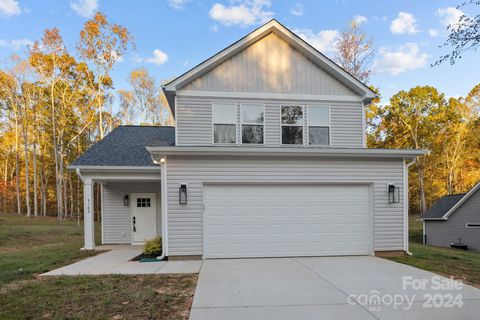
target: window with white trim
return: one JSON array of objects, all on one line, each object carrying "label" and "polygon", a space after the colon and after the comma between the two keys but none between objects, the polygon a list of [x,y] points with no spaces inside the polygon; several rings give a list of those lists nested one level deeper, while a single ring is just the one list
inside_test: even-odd
[{"label": "window with white trim", "polygon": [[329,107],[323,106],[308,106],[308,129],[309,145],[330,145],[330,111]]},{"label": "window with white trim", "polygon": [[237,105],[233,103],[232,104],[224,103],[216,103],[212,105],[213,136],[213,142],[220,144],[232,144],[236,143],[237,111]]},{"label": "window with white trim", "polygon": [[242,136],[242,144],[264,144],[264,105],[252,105],[242,104],[240,107],[240,113]]},{"label": "window with white trim", "polygon": [[282,144],[303,144],[303,106],[281,106],[281,124]]}]

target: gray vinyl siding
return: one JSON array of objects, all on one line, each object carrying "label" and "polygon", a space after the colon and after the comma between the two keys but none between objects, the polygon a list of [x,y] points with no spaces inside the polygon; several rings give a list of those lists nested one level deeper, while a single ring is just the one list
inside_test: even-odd
[{"label": "gray vinyl siding", "polygon": [[161,212],[160,189],[160,181],[156,182],[121,182],[109,183],[103,187],[103,244],[130,244],[132,240],[131,206],[123,206],[123,197],[132,193],[156,193],[157,232],[158,235],[161,235]]},{"label": "gray vinyl siding", "polygon": [[461,237],[461,241],[468,246],[469,249],[480,251],[480,228],[467,228],[466,223],[480,223],[480,191],[477,191],[450,216],[447,221],[425,221],[425,231],[427,244],[435,246],[450,247],[450,244],[454,242],[458,242],[458,238]]},{"label": "gray vinyl siding", "polygon": [[[374,251],[391,250],[403,250],[403,163],[401,159],[378,160],[372,159],[347,160],[339,158],[279,158],[265,157],[261,158],[237,157],[191,157],[169,156],[168,161],[168,209],[169,255],[201,255],[203,251],[203,217],[202,194],[204,184],[215,182],[232,183],[236,182],[289,184],[296,183],[346,183],[353,182],[373,184],[374,240]],[[400,203],[388,204],[386,183],[393,183],[400,187]],[[181,183],[188,183],[188,205],[182,205],[178,204],[178,188]]]},{"label": "gray vinyl siding", "polygon": [[249,92],[292,93],[326,95],[342,95],[352,96],[356,94],[344,85],[333,76],[320,68],[293,47],[272,32],[239,53],[214,68],[204,75],[185,85],[182,89],[189,90],[214,91]]},{"label": "gray vinyl siding", "polygon": [[[331,109],[331,147],[363,147],[362,102],[335,102],[308,100],[293,101],[265,99],[256,100],[252,99],[226,99],[203,97],[197,97],[177,96],[177,140],[176,144],[179,146],[206,145],[212,145],[212,103],[218,102],[239,103],[256,103],[265,105],[265,145],[281,145],[280,105],[328,105]],[[305,117],[304,142],[308,134],[307,127],[307,112],[304,112]],[[240,128],[238,125],[238,132],[237,136],[240,137]]]}]

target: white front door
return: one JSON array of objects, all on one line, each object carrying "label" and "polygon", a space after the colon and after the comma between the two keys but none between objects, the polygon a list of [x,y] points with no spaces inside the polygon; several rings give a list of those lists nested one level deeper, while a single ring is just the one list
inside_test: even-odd
[{"label": "white front door", "polygon": [[135,193],[131,195],[132,217],[132,244],[142,244],[156,236],[156,193]]},{"label": "white front door", "polygon": [[204,254],[206,258],[276,257],[301,256],[366,255],[371,253],[372,234],[369,204],[369,186],[363,185],[253,185],[206,185],[204,192],[205,245]]}]

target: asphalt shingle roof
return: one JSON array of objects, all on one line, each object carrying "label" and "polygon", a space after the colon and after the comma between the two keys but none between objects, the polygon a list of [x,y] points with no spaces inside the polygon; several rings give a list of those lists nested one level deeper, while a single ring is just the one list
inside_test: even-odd
[{"label": "asphalt shingle roof", "polygon": [[175,146],[175,131],[174,127],[147,126],[119,126],[101,140],[95,144],[70,165],[75,166],[151,166],[155,165],[152,161],[150,154],[145,148],[147,146]]},{"label": "asphalt shingle roof", "polygon": [[425,213],[422,217],[426,219],[437,218],[441,218],[461,199],[465,196],[465,192],[461,194],[446,195],[442,197],[435,202]]}]

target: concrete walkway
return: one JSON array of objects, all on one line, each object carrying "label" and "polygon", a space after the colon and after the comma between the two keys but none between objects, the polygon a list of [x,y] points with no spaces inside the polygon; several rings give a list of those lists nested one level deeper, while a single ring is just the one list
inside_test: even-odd
[{"label": "concrete walkway", "polygon": [[170,261],[148,262],[128,261],[142,253],[141,249],[133,247],[129,248],[118,248],[80,261],[64,267],[50,271],[40,276],[79,275],[96,275],[119,274],[131,275],[144,274],[160,274],[183,273],[198,273],[203,261]]},{"label": "concrete walkway", "polygon": [[[204,262],[201,269],[190,316],[190,320],[245,319],[268,319],[283,320],[300,319],[305,320],[316,319],[478,319],[480,312],[480,290],[466,285],[462,289],[446,288],[435,288],[437,282],[449,280],[435,274],[401,264],[374,257],[323,257],[319,258],[251,259],[209,260]],[[426,283],[422,288],[409,285],[411,280]],[[429,299],[435,295],[436,299],[433,305]],[[457,300],[461,306],[451,299],[458,296]]]}]

